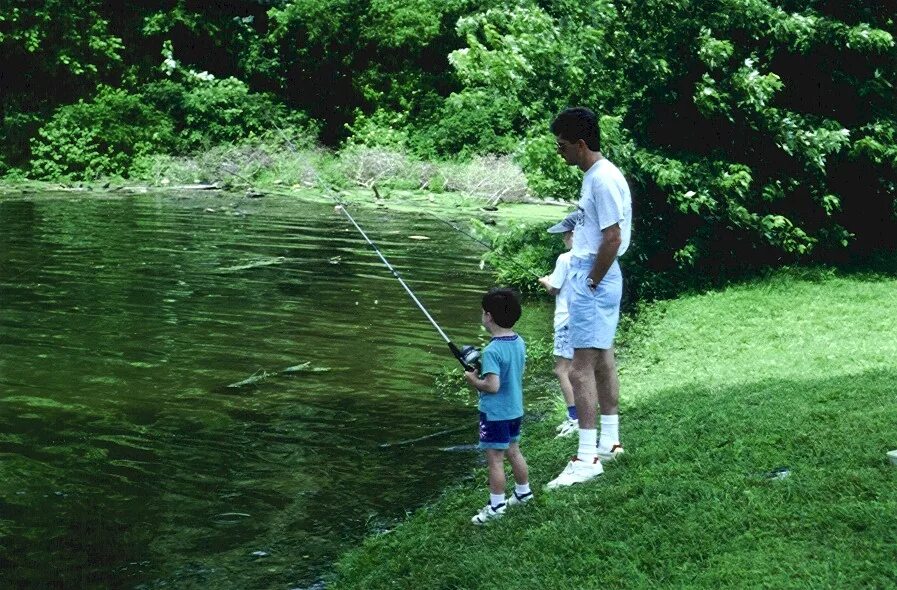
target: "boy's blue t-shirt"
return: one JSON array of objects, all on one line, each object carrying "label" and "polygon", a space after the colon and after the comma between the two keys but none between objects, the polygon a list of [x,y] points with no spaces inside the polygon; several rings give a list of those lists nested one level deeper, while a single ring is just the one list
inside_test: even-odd
[{"label": "boy's blue t-shirt", "polygon": [[523,387],[522,380],[525,364],[525,342],[518,334],[512,336],[494,337],[484,349],[481,358],[481,378],[490,373],[495,374],[499,377],[500,386],[497,393],[479,393],[479,411],[485,413],[488,421],[517,419],[523,415]]}]

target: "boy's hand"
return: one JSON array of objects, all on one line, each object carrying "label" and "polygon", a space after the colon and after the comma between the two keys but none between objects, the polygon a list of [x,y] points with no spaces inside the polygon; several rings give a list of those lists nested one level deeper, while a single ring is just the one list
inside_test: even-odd
[{"label": "boy's hand", "polygon": [[476,369],[470,369],[464,371],[464,376],[470,386],[476,389],[476,385],[479,380],[476,373]]}]

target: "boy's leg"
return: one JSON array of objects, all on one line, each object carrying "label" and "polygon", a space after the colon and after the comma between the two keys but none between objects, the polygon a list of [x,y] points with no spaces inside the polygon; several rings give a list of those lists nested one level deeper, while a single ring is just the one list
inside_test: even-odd
[{"label": "boy's leg", "polygon": [[[564,399],[567,412],[566,419],[559,424],[556,429],[558,433],[557,438],[565,437],[577,432],[579,428],[578,421],[578,414],[576,408],[572,385],[570,379],[570,375],[572,362],[571,359],[559,356],[555,356],[555,373],[558,379]],[[572,351],[570,355],[572,358]]]},{"label": "boy's leg", "polygon": [[515,442],[509,446],[508,453],[508,458],[511,465],[515,480],[515,488],[513,493],[509,496],[508,505],[512,506],[525,503],[529,501],[534,497],[528,481],[528,467],[526,461],[519,448],[519,444]]},{"label": "boy's leg", "polygon": [[516,484],[520,485],[522,484],[528,486],[528,467],[526,461],[519,448],[519,444],[515,442],[510,444],[507,454],[512,470]]},{"label": "boy's leg", "polygon": [[565,404],[569,409],[571,406],[575,408],[575,403],[573,389],[570,379],[570,375],[572,363],[570,359],[559,357],[555,357],[555,373],[558,379],[561,390],[565,401]]},{"label": "boy's leg", "polygon": [[482,525],[492,519],[502,516],[506,508],[505,488],[506,484],[506,479],[504,471],[504,456],[511,441],[509,421],[489,421],[485,413],[480,412],[480,448],[485,450],[489,475],[490,502],[476,514],[472,517],[471,522],[476,525]]},{"label": "boy's leg", "polygon": [[501,449],[486,449],[487,463],[488,464],[490,496],[493,497],[501,495],[501,503],[504,503],[504,498],[506,486],[506,478],[504,468],[504,462],[505,450]]},{"label": "boy's leg", "polygon": [[555,373],[559,382],[568,412],[568,419],[573,421],[577,419],[573,389],[570,379],[570,373],[572,360],[574,352],[571,343],[569,325],[564,325],[555,329],[554,340]]}]

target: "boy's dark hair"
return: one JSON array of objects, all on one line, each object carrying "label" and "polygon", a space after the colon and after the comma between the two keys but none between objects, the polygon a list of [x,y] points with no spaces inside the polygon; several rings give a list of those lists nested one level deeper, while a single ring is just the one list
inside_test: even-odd
[{"label": "boy's dark hair", "polygon": [[596,114],[588,108],[582,107],[567,108],[556,116],[551,125],[551,132],[572,143],[576,142],[581,138],[592,151],[600,151],[600,128]]},{"label": "boy's dark hair", "polygon": [[503,328],[512,328],[519,319],[522,313],[521,306],[518,294],[513,289],[496,287],[489,290],[482,298],[482,306],[483,310],[490,313],[496,324]]}]

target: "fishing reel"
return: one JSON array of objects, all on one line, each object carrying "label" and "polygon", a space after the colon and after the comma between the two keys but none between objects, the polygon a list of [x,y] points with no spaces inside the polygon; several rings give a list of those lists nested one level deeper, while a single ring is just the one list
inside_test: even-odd
[{"label": "fishing reel", "polygon": [[479,348],[469,345],[462,346],[460,351],[461,355],[459,359],[465,367],[479,372],[481,355]]},{"label": "fishing reel", "polygon": [[470,345],[465,345],[458,349],[454,344],[450,343],[449,346],[454,355],[464,368],[466,370],[474,370],[478,371],[480,367],[480,362],[481,354],[479,349]]}]

